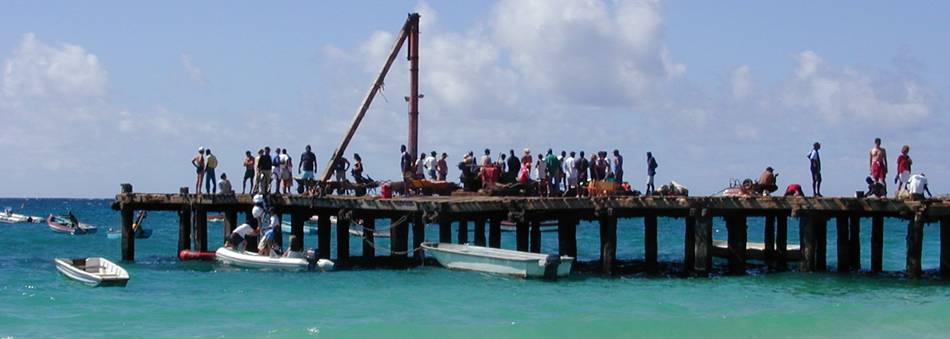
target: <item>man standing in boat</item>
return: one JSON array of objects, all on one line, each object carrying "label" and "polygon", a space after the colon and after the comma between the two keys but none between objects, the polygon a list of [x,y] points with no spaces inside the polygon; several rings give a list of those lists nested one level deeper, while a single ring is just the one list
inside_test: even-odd
[{"label": "man standing in boat", "polygon": [[874,141],[874,146],[869,152],[869,160],[870,174],[875,183],[881,184],[884,188],[884,193],[886,196],[886,187],[885,178],[888,171],[888,167],[886,151],[881,145],[881,139],[877,137]]},{"label": "man standing in boat", "polygon": [[813,195],[816,197],[821,197],[820,190],[822,180],[821,169],[821,162],[819,152],[821,145],[817,142],[813,143],[813,148],[807,155],[808,160],[809,158],[810,164],[810,170],[812,177],[812,183]]}]

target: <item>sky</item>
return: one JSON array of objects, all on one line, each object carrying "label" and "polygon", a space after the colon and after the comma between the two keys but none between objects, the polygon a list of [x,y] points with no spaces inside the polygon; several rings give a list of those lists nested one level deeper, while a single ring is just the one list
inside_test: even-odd
[{"label": "sky", "polygon": [[[141,3],[114,1],[7,1],[0,16],[0,146],[9,156],[1,171],[0,197],[112,197],[123,183],[133,183],[135,192],[172,192],[195,183],[190,161],[199,146],[211,148],[238,188],[243,152],[269,146],[289,149],[296,160],[306,144],[314,146],[321,170],[343,135],[409,12],[421,13],[420,150],[446,152],[452,165],[466,152],[522,150],[619,151],[626,156],[625,174],[635,189],[644,189],[646,152],[652,151],[659,162],[657,182],[682,182],[695,195],[714,194],[732,179],[756,178],[767,165],[777,169],[779,186],[811,183],[806,155],[815,141],[821,142],[825,195],[850,195],[863,188],[868,171],[867,153],[875,137],[883,138],[892,168],[901,145],[910,145],[915,171],[927,173],[934,194],[946,193],[950,176],[947,98],[950,85],[950,24],[945,19],[950,3],[933,1],[840,1],[766,2],[758,1],[559,0],[279,2],[223,1]],[[369,175],[377,179],[398,179],[399,145],[407,141],[408,65],[403,51],[346,153],[360,152]],[[450,164],[450,178],[459,174]]]}]

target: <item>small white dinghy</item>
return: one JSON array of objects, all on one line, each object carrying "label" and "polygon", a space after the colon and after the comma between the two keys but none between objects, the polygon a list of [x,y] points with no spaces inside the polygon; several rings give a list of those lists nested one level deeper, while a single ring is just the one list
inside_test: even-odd
[{"label": "small white dinghy", "polygon": [[125,269],[114,263],[104,258],[98,257],[72,259],[66,258],[56,258],[54,261],[59,272],[72,279],[93,287],[104,286],[112,286],[125,287],[129,279],[129,274]]},{"label": "small white dinghy", "polygon": [[467,270],[510,275],[526,278],[541,278],[554,279],[569,275],[574,261],[573,257],[550,254],[541,254],[469,245],[465,244],[437,243],[425,242],[421,244],[427,254],[435,258],[442,266],[452,269]]},{"label": "small white dinghy", "polygon": [[[250,268],[298,271],[305,271],[310,269],[310,261],[303,257],[287,257],[265,256],[254,252],[246,251],[239,252],[227,247],[221,247],[215,251],[215,259],[225,264],[241,267]],[[325,259],[318,259],[315,264],[316,268],[323,271],[328,271],[333,269],[334,265],[332,261]]]}]

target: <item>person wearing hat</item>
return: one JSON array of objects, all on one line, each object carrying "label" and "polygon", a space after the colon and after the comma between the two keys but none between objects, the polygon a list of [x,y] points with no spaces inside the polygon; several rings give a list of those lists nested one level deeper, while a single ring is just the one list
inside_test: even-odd
[{"label": "person wearing hat", "polygon": [[205,153],[204,147],[198,147],[198,154],[193,158],[191,162],[196,169],[197,178],[196,183],[195,194],[201,194],[201,185],[204,178],[205,170],[206,170],[204,153]]}]

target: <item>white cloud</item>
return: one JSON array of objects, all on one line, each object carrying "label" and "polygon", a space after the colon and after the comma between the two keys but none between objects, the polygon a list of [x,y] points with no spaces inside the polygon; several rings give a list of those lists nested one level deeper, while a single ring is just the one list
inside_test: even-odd
[{"label": "white cloud", "polygon": [[207,85],[208,81],[201,69],[194,64],[191,58],[188,54],[181,54],[180,59],[181,64],[185,69],[190,79],[197,84],[202,86]]},{"label": "white cloud", "polygon": [[13,55],[4,62],[3,82],[2,86],[4,97],[17,99],[32,98],[54,98],[58,100],[72,100],[103,96],[106,91],[107,75],[96,56],[87,52],[80,46],[69,44],[62,44],[58,47],[49,45],[37,39],[33,33],[26,33],[19,46],[14,50]]},{"label": "white cloud", "polygon": [[749,67],[744,65],[735,69],[732,74],[731,83],[732,95],[734,99],[739,100],[748,98],[754,90],[754,83],[751,77],[751,71]]}]

